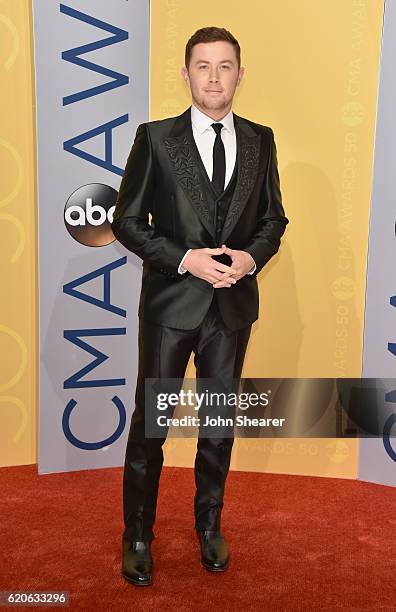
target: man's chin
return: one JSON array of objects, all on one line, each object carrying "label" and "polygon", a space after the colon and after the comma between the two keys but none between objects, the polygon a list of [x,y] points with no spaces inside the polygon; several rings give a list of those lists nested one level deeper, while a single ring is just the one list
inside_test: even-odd
[{"label": "man's chin", "polygon": [[202,108],[206,108],[207,110],[216,111],[220,111],[227,108],[227,104],[223,101],[219,100],[206,100],[202,103],[201,104]]},{"label": "man's chin", "polygon": [[227,105],[225,101],[222,99],[218,98],[218,99],[214,97],[215,98],[211,98],[205,99],[205,105],[212,108],[221,108],[226,106]]}]

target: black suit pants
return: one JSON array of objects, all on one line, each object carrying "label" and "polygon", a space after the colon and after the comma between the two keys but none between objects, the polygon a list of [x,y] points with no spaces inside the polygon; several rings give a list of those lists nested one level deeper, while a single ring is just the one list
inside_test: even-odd
[{"label": "black suit pants", "polygon": [[[139,318],[139,334],[138,338],[139,360],[135,399],[135,409],[132,416],[126,451],[123,484],[124,519],[125,527],[123,538],[129,540],[154,540],[153,526],[155,521],[159,481],[163,462],[162,446],[167,438],[145,438],[145,410],[156,409],[156,407],[145,406],[145,378],[165,378],[180,379],[180,390],[192,350],[196,369],[197,389],[199,393],[199,379],[219,378],[223,381],[239,381],[252,325],[233,331],[226,327],[218,309],[215,289],[211,305],[201,324],[193,330],[181,330],[162,326]],[[195,477],[196,491],[194,501],[195,525],[196,530],[220,529],[220,514],[223,507],[224,488],[229,468],[233,443],[233,433],[227,437],[198,437],[195,465]]]}]

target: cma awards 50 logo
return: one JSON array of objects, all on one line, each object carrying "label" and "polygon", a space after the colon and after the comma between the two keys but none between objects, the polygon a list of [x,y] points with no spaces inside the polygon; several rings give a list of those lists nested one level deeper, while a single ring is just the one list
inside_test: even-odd
[{"label": "cma awards 50 logo", "polygon": [[115,238],[112,232],[111,228],[118,192],[108,185],[97,183],[93,183],[80,187],[71,194],[66,203],[64,211],[64,221],[69,234],[77,241],[85,246],[96,247],[105,246],[113,242]]}]

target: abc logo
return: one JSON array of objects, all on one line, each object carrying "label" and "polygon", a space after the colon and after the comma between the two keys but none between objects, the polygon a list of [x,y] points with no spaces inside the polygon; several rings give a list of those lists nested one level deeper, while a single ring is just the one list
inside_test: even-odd
[{"label": "abc logo", "polygon": [[64,222],[69,233],[75,240],[84,245],[96,247],[108,245],[116,239],[111,230],[111,224],[118,194],[116,190],[109,186],[97,183],[92,183],[79,188],[71,194],[66,203],[64,211]]}]

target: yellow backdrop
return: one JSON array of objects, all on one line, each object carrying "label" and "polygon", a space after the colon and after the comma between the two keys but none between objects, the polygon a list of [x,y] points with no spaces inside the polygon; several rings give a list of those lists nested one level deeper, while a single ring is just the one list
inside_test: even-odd
[{"label": "yellow backdrop", "polygon": [[1,291],[0,314],[0,465],[27,464],[36,462],[37,453],[37,427],[36,306],[37,269],[36,262],[36,219],[34,161],[33,104],[31,29],[29,5],[27,1],[4,1],[0,2],[0,68],[1,78],[0,151],[1,180],[0,185],[0,208],[1,252],[0,283]]},{"label": "yellow backdrop", "polygon": [[[245,75],[236,95],[234,109],[236,113],[273,128],[277,145],[282,191],[286,214],[290,221],[280,252],[260,276],[260,319],[254,325],[242,376],[261,377],[360,377],[369,209],[383,4],[382,0],[254,0],[201,1],[198,11],[193,9],[194,4],[179,0],[153,0],[151,17],[151,120],[179,113],[190,104],[190,95],[180,76],[186,41],[197,28],[212,25],[228,28],[240,42]],[[357,477],[357,445],[355,441],[312,440],[238,440],[234,447],[232,468],[264,471]],[[169,439],[166,444],[166,464],[192,465],[196,441]],[[187,375],[193,379],[194,369],[191,359]]]},{"label": "yellow backdrop", "polygon": [[[201,1],[200,6],[184,0],[151,0],[151,120],[178,114],[190,104],[190,97],[180,75],[186,41],[196,29],[210,24],[228,28],[240,41],[245,76],[237,92],[234,109],[239,114],[273,128],[276,139],[284,205],[290,222],[280,252],[260,275],[260,319],[254,325],[242,375],[254,377],[323,377],[360,375],[369,210],[378,72],[379,68],[383,0],[249,0],[241,5],[240,0]],[[0,157],[2,176],[0,187],[1,266],[0,335],[0,427],[1,465],[34,463],[37,458],[37,417],[36,356],[37,284],[32,62],[30,0],[0,1],[0,63],[2,90]],[[351,441],[314,440],[236,440],[231,468],[263,471],[357,477],[357,444]],[[197,441],[168,439],[165,446],[166,465],[192,465]],[[186,376],[195,377],[191,361]]]}]

